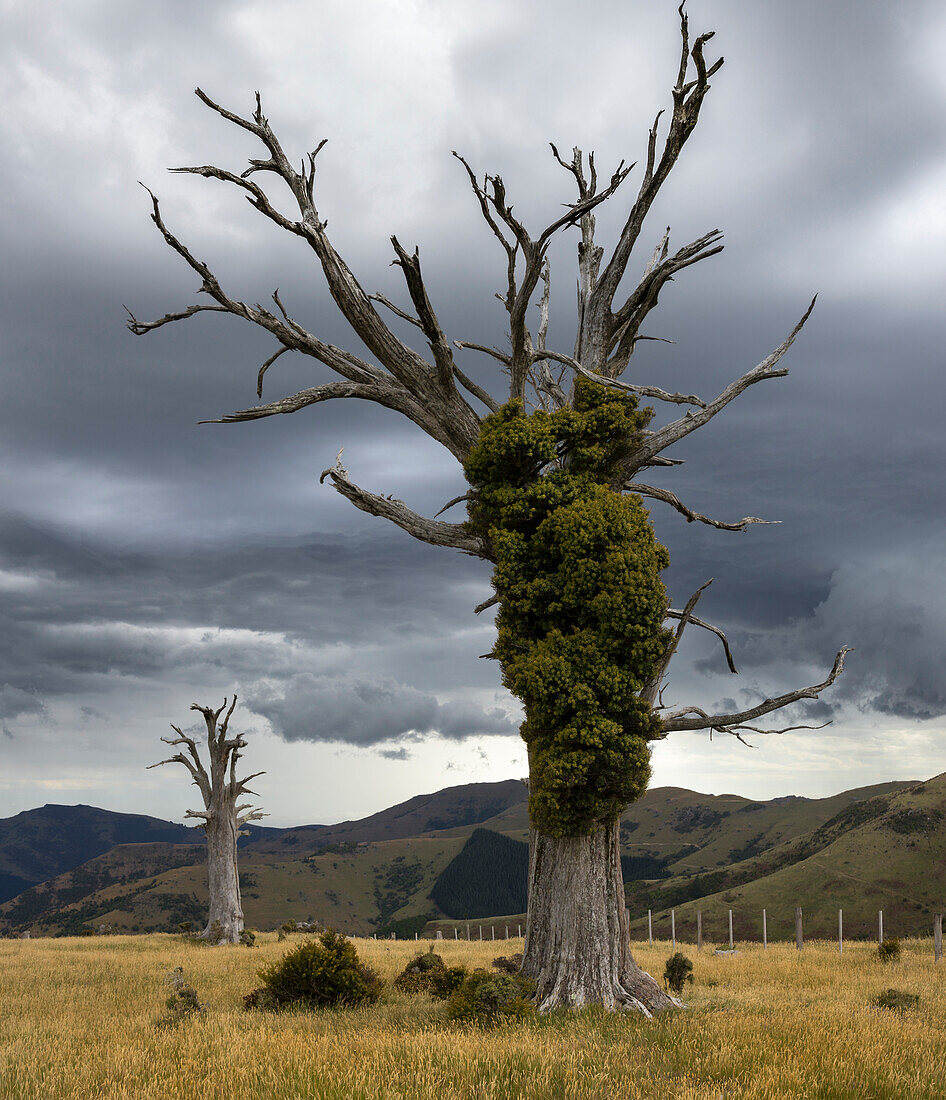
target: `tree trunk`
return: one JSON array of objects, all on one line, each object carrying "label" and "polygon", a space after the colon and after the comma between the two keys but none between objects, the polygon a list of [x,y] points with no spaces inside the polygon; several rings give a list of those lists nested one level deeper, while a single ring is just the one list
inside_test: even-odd
[{"label": "tree trunk", "polygon": [[640,1011],[647,1015],[682,1003],[665,993],[654,979],[636,965],[630,952],[619,847],[619,826],[617,820],[586,837],[551,838],[532,829],[530,837],[530,876],[526,939],[522,973],[537,982],[536,1002],[541,1012],[560,1007],[580,1008],[592,1004],[611,1010],[620,1008]]},{"label": "tree trunk", "polygon": [[206,826],[209,879],[209,911],[208,924],[200,936],[214,943],[239,943],[244,924],[237,866],[237,827],[232,815],[223,812],[220,820],[209,820]]}]

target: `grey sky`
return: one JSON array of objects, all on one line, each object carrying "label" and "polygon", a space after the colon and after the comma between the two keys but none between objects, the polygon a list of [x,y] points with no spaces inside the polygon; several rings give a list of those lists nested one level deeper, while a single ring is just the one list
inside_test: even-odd
[{"label": "grey sky", "polygon": [[[250,135],[226,125],[191,94],[196,84],[237,112],[249,112],[255,88],[285,146],[299,156],[323,137],[317,205],[362,284],[404,302],[387,237],[418,245],[435,304],[450,338],[502,342],[502,260],[449,150],[461,150],[479,171],[500,171],[521,218],[544,225],[573,196],[546,143],[595,149],[601,170],[640,157],[654,111],[668,105],[678,45],[674,2],[597,4],[592,26],[577,25],[574,4],[512,0],[460,5],[382,0],[50,5],[4,0],[3,11],[0,351],[4,382],[0,418],[0,817],[46,801],[86,802],[180,818],[188,797],[182,776],[148,771],[170,722],[188,722],[187,706],[239,690],[262,800],[276,825],[358,816],[427,788],[525,774],[517,707],[486,660],[492,628],[471,610],[489,591],[485,565],[422,545],[353,509],[317,477],[342,445],[354,480],[430,514],[463,488],[456,462],[394,413],[348,401],[245,425],[197,427],[197,421],[255,403],[255,372],[274,347],[234,319],[203,316],[137,340],[124,329],[123,302],[145,319],[193,302],[196,279],[155,233],[140,179],[159,194],[166,221],[236,296],[263,301],[277,285],[291,312],[326,339],[353,347],[308,254],[217,183],[165,173],[167,165],[214,163],[240,171],[258,151]],[[936,52],[946,15],[934,2],[690,0],[691,30],[716,29],[710,49],[725,54],[698,128],[645,228],[641,260],[668,223],[678,244],[719,226],[726,252],[678,275],[645,329],[676,343],[643,345],[631,366],[634,379],[710,397],[778,345],[818,290],[818,308],[787,358],[790,376],[755,387],[673,452],[687,463],[658,478],[696,509],[727,521],[750,513],[784,521],[736,535],[697,527],[656,505],[652,516],[673,560],[665,579],[676,602],[713,575],[701,612],[729,631],[742,675],[733,679],[706,638],[691,638],[675,661],[667,700],[701,703],[748,699],[822,678],[839,644],[855,645],[846,674],[810,720],[834,719],[828,729],[761,739],[751,751],[729,739],[677,735],[655,749],[655,782],[750,794],[823,793],[860,783],[946,770],[944,537],[942,305],[946,259],[946,80]],[[574,316],[573,235],[553,251],[553,343],[569,350]],[[313,366],[284,355],[267,376],[268,400],[313,384]],[[624,209],[620,195],[599,216],[599,239],[606,244]],[[470,352],[463,365],[501,396],[501,381]]]}]

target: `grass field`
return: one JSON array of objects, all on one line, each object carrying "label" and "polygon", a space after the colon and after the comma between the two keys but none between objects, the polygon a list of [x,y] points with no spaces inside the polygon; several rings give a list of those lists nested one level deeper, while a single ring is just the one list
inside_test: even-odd
[{"label": "grass field", "polygon": [[[387,990],[380,1004],[370,1009],[274,1015],[242,1012],[241,998],[256,982],[256,970],[291,946],[265,934],[258,949],[193,947],[168,934],[131,937],[0,941],[0,1096],[5,1100],[510,1100],[630,1100],[634,1098],[878,1098],[927,1100],[946,1096],[946,963],[934,965],[930,940],[906,942],[902,962],[881,964],[872,943],[847,943],[842,959],[831,944],[810,942],[800,955],[792,945],[745,946],[732,958],[684,947],[694,962],[695,984],[684,993],[690,1008],[649,1021],[627,1014],[565,1013],[485,1031],[449,1024],[440,1003]],[[171,1029],[154,1028],[168,992],[162,978],[180,965],[209,1009]],[[494,955],[521,949],[521,942],[446,942],[436,945],[449,965],[488,966]],[[390,980],[416,951],[414,943],[357,940],[358,951]],[[890,986],[920,995],[920,1008],[900,1013],[870,1008],[873,997]],[[639,963],[658,976],[671,950],[669,942],[636,947]]]}]

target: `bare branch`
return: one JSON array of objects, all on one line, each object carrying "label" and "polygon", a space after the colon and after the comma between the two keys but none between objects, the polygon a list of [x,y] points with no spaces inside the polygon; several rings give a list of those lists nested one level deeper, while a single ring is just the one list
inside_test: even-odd
[{"label": "bare branch", "polygon": [[682,503],[675,494],[667,490],[636,482],[629,482],[623,488],[628,491],[659,500],[669,505],[686,517],[688,522],[698,521],[718,529],[743,532],[750,524],[776,525],[782,521],[770,521],[755,517],[749,516],[733,523],[727,523],[709,518],[692,510]]},{"label": "bare branch", "polygon": [[582,376],[603,385],[670,403],[694,405],[705,409],[705,403],[694,395],[686,395],[678,393],[669,393],[657,387],[632,384],[588,370],[572,357],[564,354],[547,350],[534,352],[534,360],[549,359],[565,364]]},{"label": "bare branch", "polygon": [[473,396],[479,400],[492,412],[497,412],[500,407],[499,403],[483,388],[469,378],[459,367],[454,364],[453,372],[458,382]]},{"label": "bare branch", "polygon": [[468,349],[478,351],[490,356],[503,364],[508,368],[511,364],[511,357],[497,348],[489,347],[480,344],[463,341],[453,340],[454,346],[460,349]]},{"label": "bare branch", "polygon": [[729,714],[709,715],[698,707],[687,707],[670,713],[662,719],[663,734],[684,730],[714,729],[729,733],[729,728],[738,727],[757,718],[803,699],[817,699],[820,693],[832,685],[843,670],[845,657],[852,647],[845,646],[838,652],[830,673],[822,683],[783,694],[777,697],[767,699],[753,707],[743,711]]},{"label": "bare branch", "polygon": [[500,603],[500,596],[496,595],[480,603],[474,609],[474,613],[478,614],[499,603]]},{"label": "bare branch", "polygon": [[686,625],[690,618],[692,612],[702,595],[703,591],[713,582],[711,578],[701,586],[690,598],[686,605],[679,624],[669,642],[651,679],[641,692],[640,697],[646,702],[653,705],[657,693],[672,658],[676,651]]},{"label": "bare branch", "polygon": [[267,371],[280,356],[290,349],[284,346],[282,346],[262,364],[258,373],[257,384],[257,396],[261,398],[264,378]]},{"label": "bare branch", "polygon": [[410,255],[402,248],[396,236],[391,236],[391,242],[398,258],[395,262],[402,269],[412,301],[415,307],[421,327],[428,340],[435,362],[441,386],[447,389],[454,389],[454,365],[452,352],[431,304],[422,276],[418,250],[415,246],[414,254]]},{"label": "bare branch", "polygon": [[457,504],[471,499],[472,495],[469,491],[452,499],[439,510],[433,518],[436,518]]},{"label": "bare branch", "polygon": [[130,331],[136,335],[142,335],[161,327],[166,324],[181,320],[187,319],[199,313],[208,312],[232,312],[227,306],[215,306],[195,304],[182,311],[167,314],[151,322],[139,322],[127,306],[123,306],[129,317],[127,325]]},{"label": "bare branch", "polygon": [[681,628],[685,622],[691,623],[716,635],[722,643],[729,669],[733,674],[737,673],[727,637],[721,629],[687,612],[669,608],[666,613],[667,617],[681,620]]},{"label": "bare branch", "polygon": [[380,293],[377,292],[368,296],[370,299],[379,302],[400,318],[421,329],[424,329],[419,319],[415,317],[403,310]]},{"label": "bare branch", "polygon": [[368,492],[351,482],[341,460],[341,450],[334,466],[322,471],[320,483],[328,476],[337,490],[359,509],[372,515],[388,519],[419,540],[432,544],[459,549],[474,556],[490,559],[490,554],[484,540],[471,533],[465,524],[452,524],[423,517],[407,508],[402,501]]},{"label": "bare branch", "polygon": [[661,451],[705,424],[748,387],[760,381],[787,375],[788,368],[774,369],[808,319],[814,307],[817,296],[814,297],[803,316],[783,343],[755,367],[729,385],[720,395],[696,413],[688,412],[681,418],[672,422],[646,438],[642,445],[628,461],[629,474],[651,459]]}]

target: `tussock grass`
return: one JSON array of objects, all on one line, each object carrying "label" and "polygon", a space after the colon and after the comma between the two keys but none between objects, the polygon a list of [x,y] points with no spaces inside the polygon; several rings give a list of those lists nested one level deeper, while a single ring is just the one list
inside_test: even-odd
[{"label": "tussock grass", "polygon": [[[7,1100],[427,1100],[627,1100],[656,1097],[701,1100],[803,1097],[922,1100],[946,1094],[946,963],[935,968],[929,942],[906,941],[900,962],[883,965],[872,943],[848,944],[841,959],[832,945],[810,942],[800,956],[791,945],[745,946],[732,958],[681,948],[694,963],[695,984],[685,990],[689,1009],[650,1021],[627,1015],[563,1013],[483,1031],[447,1023],[444,1005],[387,988],[380,1004],[366,1009],[276,1014],[241,1011],[242,996],[257,983],[256,969],[279,958],[289,945],[265,934],[259,948],[194,948],[167,934],[133,937],[0,941],[0,1096]],[[179,965],[209,1008],[170,1030],[152,1026],[166,996],[164,974]],[[417,951],[411,942],[358,940],[358,952],[390,982]],[[489,966],[498,945],[444,941],[434,945],[448,965]],[[890,984],[920,997],[918,1009],[889,1013],[870,1004]],[[658,976],[672,950],[668,942],[635,949],[641,965]],[[522,941],[503,942],[503,951],[520,950]]]}]

